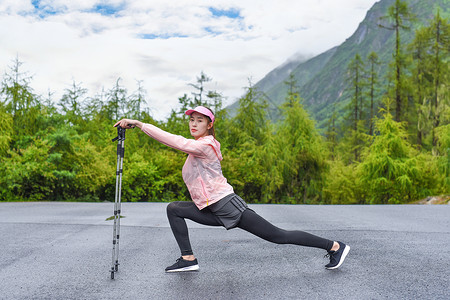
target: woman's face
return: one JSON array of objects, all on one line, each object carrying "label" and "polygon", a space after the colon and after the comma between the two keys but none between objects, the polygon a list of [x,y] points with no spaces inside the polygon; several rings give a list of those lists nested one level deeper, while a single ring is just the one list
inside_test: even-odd
[{"label": "woman's face", "polygon": [[204,115],[197,112],[193,112],[190,116],[189,126],[191,135],[196,139],[196,140],[200,138],[208,135],[208,131],[212,126],[213,124],[209,122],[208,118]]}]

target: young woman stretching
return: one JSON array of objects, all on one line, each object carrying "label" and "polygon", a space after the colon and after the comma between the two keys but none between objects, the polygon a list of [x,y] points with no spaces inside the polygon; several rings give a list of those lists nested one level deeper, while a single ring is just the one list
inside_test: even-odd
[{"label": "young woman stretching", "polygon": [[166,268],[166,272],[194,271],[199,269],[198,263],[192,251],[185,219],[189,219],[198,223],[211,226],[223,226],[228,230],[236,227],[240,228],[268,241],[279,244],[294,244],[304,246],[320,248],[327,251],[331,261],[325,267],[329,269],[336,269],[342,264],[351,247],[341,242],[332,241],[301,231],[294,230],[290,231],[281,229],[273,225],[253,211],[233,190],[222,173],[220,162],[222,158],[220,150],[220,143],[215,139],[214,128],[215,117],[211,110],[203,106],[199,106],[184,113],[190,116],[189,125],[190,132],[194,139],[187,139],[181,136],[170,134],[150,124],[145,124],[137,120],[123,119],[114,125],[129,128],[138,127],[149,136],[168,146],[186,152],[188,156],[182,170],[183,179],[188,189],[193,202],[171,202],[167,207],[167,215],[173,233],[181,251],[181,257],[172,265]]}]

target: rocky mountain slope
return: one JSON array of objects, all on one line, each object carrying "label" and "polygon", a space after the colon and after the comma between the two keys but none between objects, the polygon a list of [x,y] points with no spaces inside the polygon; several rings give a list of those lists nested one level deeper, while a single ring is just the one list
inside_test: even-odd
[{"label": "rocky mountain slope", "polygon": [[[317,121],[318,127],[322,127],[331,114],[334,102],[338,111],[344,108],[350,97],[347,88],[346,72],[350,62],[357,53],[365,60],[370,52],[376,52],[381,63],[377,71],[381,81],[385,80],[394,49],[395,35],[394,31],[379,27],[381,17],[387,15],[388,8],[394,4],[396,0],[381,0],[373,5],[367,13],[365,18],[359,25],[353,35],[340,45],[312,58],[305,61],[292,61],[273,70],[254,86],[264,93],[269,101],[269,115],[275,122],[279,117],[279,110],[275,107],[282,104],[285,100],[287,89],[284,83],[292,72],[295,76],[304,105],[312,117]],[[411,43],[415,29],[428,24],[435,15],[438,8],[442,17],[449,17],[450,13],[449,0],[407,0],[408,6],[416,16],[416,21],[412,26],[410,31],[401,31],[401,39],[403,44]],[[235,112],[238,106],[237,102],[228,107],[231,115]]]}]

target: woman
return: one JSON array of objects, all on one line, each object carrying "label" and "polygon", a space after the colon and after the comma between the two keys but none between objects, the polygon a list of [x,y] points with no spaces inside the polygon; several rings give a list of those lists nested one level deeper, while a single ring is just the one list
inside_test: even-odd
[{"label": "woman", "polygon": [[220,143],[215,139],[214,128],[215,117],[211,109],[201,106],[185,111],[185,114],[190,116],[189,125],[190,132],[194,139],[189,139],[166,132],[150,124],[145,124],[137,120],[123,119],[114,125],[129,128],[138,127],[145,133],[156,140],[168,146],[186,152],[188,156],[182,170],[182,176],[191,196],[193,202],[171,202],[167,207],[167,214],[172,231],[181,251],[181,257],[172,265],[166,268],[166,272],[194,271],[199,269],[198,263],[192,251],[185,219],[189,219],[198,223],[211,226],[223,226],[228,230],[236,227],[240,228],[268,241],[279,244],[293,244],[324,249],[328,251],[330,262],[325,267],[329,269],[336,269],[342,264],[351,247],[341,242],[332,241],[301,231],[289,231],[281,229],[273,225],[253,211],[233,190],[222,173],[220,162],[222,158],[220,150]]}]

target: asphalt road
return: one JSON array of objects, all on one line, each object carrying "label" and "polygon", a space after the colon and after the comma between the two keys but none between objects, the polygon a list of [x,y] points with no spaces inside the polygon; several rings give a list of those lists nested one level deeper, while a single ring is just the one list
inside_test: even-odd
[{"label": "asphalt road", "polygon": [[165,213],[166,203],[123,203],[119,260],[120,266],[114,280],[110,279],[112,247],[112,222],[104,220],[112,214],[114,203],[2,203],[0,205],[0,299],[245,299],[450,299],[450,205],[352,206],[256,205],[249,206],[280,228],[302,230],[331,239],[344,241],[351,246],[350,254],[340,269],[330,271],[323,268],[327,262],[324,250],[297,246],[271,244],[239,229],[227,230],[215,227],[207,227],[189,222],[192,246],[199,261],[200,272],[165,274],[164,269],[179,257],[179,251],[170,229]]}]

